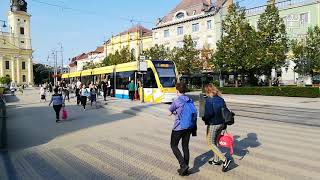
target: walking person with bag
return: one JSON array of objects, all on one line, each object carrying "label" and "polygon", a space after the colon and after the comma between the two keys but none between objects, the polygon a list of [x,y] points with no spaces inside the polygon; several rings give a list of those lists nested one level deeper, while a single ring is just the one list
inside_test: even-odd
[{"label": "walking person with bag", "polygon": [[[193,134],[194,131],[196,131],[197,113],[196,107],[195,107],[193,102],[190,98],[185,95],[186,90],[186,86],[178,82],[176,85],[177,94],[178,98],[172,103],[169,109],[171,115],[175,113],[175,120],[171,136],[171,143],[170,141],[171,148],[180,165],[180,169],[178,169],[179,176],[184,176],[188,175],[189,165],[190,154],[189,153],[189,142],[191,133]],[[178,147],[180,140],[182,140],[182,144],[183,156]]]},{"label": "walking person with bag", "polygon": [[64,100],[61,94],[57,93],[59,92],[58,88],[55,88],[54,90],[54,94],[53,94],[50,102],[49,105],[50,107],[52,103],[53,104],[53,108],[56,114],[56,123],[59,123],[60,121],[60,114],[61,108],[62,108],[64,104]]},{"label": "walking person with bag", "polygon": [[205,92],[207,97],[205,105],[205,111],[203,119],[207,127],[206,137],[208,146],[209,146],[212,151],[214,155],[213,159],[209,161],[209,164],[214,165],[223,165],[222,170],[224,172],[226,172],[231,162],[232,161],[223,155],[223,154],[219,148],[219,143],[218,145],[219,138],[223,130],[225,130],[227,126],[224,119],[223,114],[223,109],[227,108],[226,107],[226,104],[224,100],[221,96],[221,94],[219,90],[212,84],[208,84],[205,88]]}]

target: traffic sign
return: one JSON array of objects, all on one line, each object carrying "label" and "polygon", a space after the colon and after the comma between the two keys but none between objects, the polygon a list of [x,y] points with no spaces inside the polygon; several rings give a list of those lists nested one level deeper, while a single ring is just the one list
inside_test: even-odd
[{"label": "traffic sign", "polygon": [[140,56],[140,61],[145,61],[146,59],[146,57],[144,56]]}]

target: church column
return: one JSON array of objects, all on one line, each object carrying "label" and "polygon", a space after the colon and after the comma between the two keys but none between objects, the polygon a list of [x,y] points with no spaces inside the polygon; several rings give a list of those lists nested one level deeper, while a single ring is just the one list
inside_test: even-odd
[{"label": "church column", "polygon": [[30,57],[28,60],[28,68],[27,66],[28,70],[28,83],[29,85],[33,85],[33,67],[32,60]]},{"label": "church column", "polygon": [[5,62],[4,64],[4,59],[2,55],[0,55],[0,77],[4,77],[5,76],[4,73],[4,66]]},{"label": "church column", "polygon": [[17,80],[17,84],[20,84],[21,82],[21,76],[20,71],[21,67],[20,62],[20,57],[17,57],[16,60],[16,68],[17,72],[16,70],[17,74],[16,79]]},{"label": "church column", "polygon": [[15,58],[13,55],[11,58],[11,64],[10,62],[11,66],[10,69],[11,67],[11,76],[12,82],[16,82],[15,69]]}]

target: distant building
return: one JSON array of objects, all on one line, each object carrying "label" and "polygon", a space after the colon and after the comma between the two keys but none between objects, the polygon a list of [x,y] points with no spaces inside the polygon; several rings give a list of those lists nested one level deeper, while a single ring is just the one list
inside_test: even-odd
[{"label": "distant building", "polygon": [[106,55],[114,54],[117,51],[121,52],[119,51],[122,49],[126,47],[128,47],[129,50],[136,59],[139,58],[141,52],[148,49],[153,46],[152,45],[152,31],[140,25],[137,25],[115,36],[113,36],[105,43],[105,47]]},{"label": "distant building", "polygon": [[[159,18],[155,28],[153,28],[153,44],[163,45],[171,50],[175,47],[183,47],[183,41],[184,35],[191,35],[196,49],[201,49],[205,48],[210,49],[215,49],[217,40],[217,30],[215,26],[215,16],[219,9],[221,7],[227,2],[220,0],[213,2],[210,0],[182,0],[176,7],[165,16],[163,18]],[[227,4],[232,3],[232,1],[228,1]]]},{"label": "distant building", "polygon": [[85,65],[86,65],[89,63],[93,63],[95,64],[102,63],[106,56],[105,57],[104,47],[102,46],[98,47],[97,48],[97,49],[88,53],[83,53],[71,59],[71,61],[69,65],[70,69],[70,72],[82,71]]},{"label": "distant building", "polygon": [[[8,32],[4,32],[0,27],[0,77],[9,76],[12,80],[14,82],[18,84],[24,84],[33,85],[34,82],[33,77],[33,65],[32,54],[33,52],[31,43],[30,24],[30,19],[31,15],[27,13],[27,4],[24,0],[19,1],[19,3],[16,1],[11,1],[11,9],[8,14]],[[0,26],[3,27],[5,23],[3,25],[0,20]]]}]

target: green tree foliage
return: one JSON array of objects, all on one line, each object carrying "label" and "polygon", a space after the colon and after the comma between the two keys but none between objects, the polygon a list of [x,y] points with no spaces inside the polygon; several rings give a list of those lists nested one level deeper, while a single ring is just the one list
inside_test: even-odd
[{"label": "green tree foliage", "polygon": [[221,40],[217,44],[217,49],[214,55],[211,60],[213,64],[217,69],[230,74],[230,73],[235,75],[235,83],[237,87],[238,74],[241,74],[243,78],[246,75],[255,73],[258,65],[256,60],[258,43],[257,42],[257,32],[251,27],[249,23],[246,19],[245,9],[240,7],[239,4],[234,4],[228,8],[228,14],[223,22],[223,29],[224,35]]},{"label": "green tree foliage", "polygon": [[202,66],[202,62],[199,56],[200,52],[200,51],[194,48],[194,43],[192,39],[191,35],[185,35],[184,38],[183,43],[183,47],[181,48],[175,48],[171,51],[170,55],[170,59],[175,62],[176,65],[179,73],[182,74],[189,75],[189,76],[193,74],[201,71],[203,67]]},{"label": "green tree foliage", "polygon": [[47,66],[43,64],[34,64],[33,68],[34,74],[34,80],[35,84],[44,84],[45,82],[49,82],[49,78],[51,80],[54,80],[50,77],[52,74],[53,70],[52,68]]},{"label": "green tree foliage", "polygon": [[272,69],[278,69],[284,66],[286,62],[286,54],[288,51],[288,40],[285,26],[282,19],[279,15],[279,11],[274,3],[269,3],[263,15],[262,13],[258,22],[259,38],[259,56],[260,72],[268,77],[269,77],[269,81],[271,86],[271,73]]},{"label": "green tree foliage", "polygon": [[155,60],[165,60],[169,59],[170,51],[170,50],[163,45],[159,45],[157,44],[153,47],[152,47],[149,49],[143,52],[145,53],[142,53],[148,58],[146,59]]},{"label": "green tree foliage", "polygon": [[109,54],[109,56],[105,58],[103,62],[102,63],[103,65],[101,66],[107,66],[120,64],[134,61],[137,59],[133,56],[135,55],[131,53],[128,47],[126,47],[118,51],[118,50],[113,54]]},{"label": "green tree foliage", "polygon": [[11,78],[7,76],[3,77],[0,77],[0,83],[3,85],[9,85],[11,82]]},{"label": "green tree foliage", "polygon": [[320,29],[319,25],[314,27],[309,27],[306,39],[300,40],[301,41],[295,40],[292,43],[292,49],[294,56],[294,61],[296,64],[295,71],[300,74],[307,75],[313,75],[314,71],[320,71]]}]

